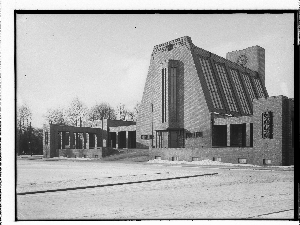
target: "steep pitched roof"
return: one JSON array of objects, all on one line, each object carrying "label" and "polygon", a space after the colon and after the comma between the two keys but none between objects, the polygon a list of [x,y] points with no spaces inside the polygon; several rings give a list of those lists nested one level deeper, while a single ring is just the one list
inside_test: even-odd
[{"label": "steep pitched roof", "polygon": [[208,105],[210,111],[219,113],[228,114],[235,116],[253,115],[253,109],[252,100],[258,98],[265,98],[269,96],[257,72],[244,67],[236,63],[230,61],[205,50],[195,46],[190,41],[192,54],[194,55],[194,59],[198,74]]}]

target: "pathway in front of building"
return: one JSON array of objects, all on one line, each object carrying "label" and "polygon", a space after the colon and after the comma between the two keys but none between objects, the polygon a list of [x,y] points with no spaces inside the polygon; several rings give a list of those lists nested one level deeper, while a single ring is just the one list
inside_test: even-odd
[{"label": "pathway in front of building", "polygon": [[293,178],[294,171],[278,171],[263,170],[224,168],[212,167],[193,167],[171,166],[141,163],[127,163],[91,161],[57,161],[23,160],[17,162],[17,216],[18,220],[87,219],[201,219],[244,219],[248,218],[255,219],[269,218],[274,219],[292,219],[294,215]]}]

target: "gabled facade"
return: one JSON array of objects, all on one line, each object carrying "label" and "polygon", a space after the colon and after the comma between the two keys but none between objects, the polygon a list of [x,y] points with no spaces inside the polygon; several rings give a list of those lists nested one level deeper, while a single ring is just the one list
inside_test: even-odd
[{"label": "gabled facade", "polygon": [[[195,46],[192,42],[190,37],[186,36],[155,46],[153,50],[137,122],[137,147],[151,147],[153,157],[157,154],[166,156],[162,157],[168,159],[178,156],[165,155],[169,151],[176,150],[182,159],[189,160],[193,158],[201,158],[205,149],[215,148],[211,153],[207,153],[209,158],[219,158],[214,154],[217,148],[226,148],[224,155],[230,155],[228,147],[244,148],[248,152],[254,145],[254,131],[256,131],[254,124],[261,127],[263,123],[252,120],[259,115],[255,115],[255,100],[269,98],[265,85],[264,58],[265,53],[263,48],[256,46],[242,50],[228,53],[226,59]],[[196,153],[189,155],[188,150],[204,149]],[[249,152],[248,162],[253,160],[253,154]],[[177,149],[184,149],[180,154]],[[233,161],[229,159],[225,161]]]}]

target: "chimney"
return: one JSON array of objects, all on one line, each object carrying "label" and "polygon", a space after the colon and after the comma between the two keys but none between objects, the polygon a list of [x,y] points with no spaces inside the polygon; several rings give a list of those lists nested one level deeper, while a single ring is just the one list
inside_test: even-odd
[{"label": "chimney", "polygon": [[249,47],[245,49],[241,50],[233,51],[226,54],[226,59],[239,64],[254,71],[258,72],[258,73],[263,84],[265,87],[265,49],[259,46],[252,46],[254,47]]}]

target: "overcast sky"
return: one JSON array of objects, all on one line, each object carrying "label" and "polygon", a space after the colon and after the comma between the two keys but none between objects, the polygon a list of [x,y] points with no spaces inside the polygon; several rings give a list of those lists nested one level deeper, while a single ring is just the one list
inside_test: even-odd
[{"label": "overcast sky", "polygon": [[123,103],[130,109],[141,99],[148,70],[152,51],[154,46],[183,36],[190,36],[195,45],[225,58],[227,52],[238,50],[257,45],[266,49],[266,86],[270,96],[283,95],[293,98],[294,94],[294,21],[293,14],[255,15],[238,14],[230,15],[174,15],[114,15],[70,14],[66,15],[52,14],[19,14],[16,19],[17,33],[17,105],[27,104],[31,108],[33,115],[33,126],[41,127],[44,122],[43,116],[49,108],[66,107],[76,96],[89,107],[101,102],[108,102],[114,107],[119,103]]}]

